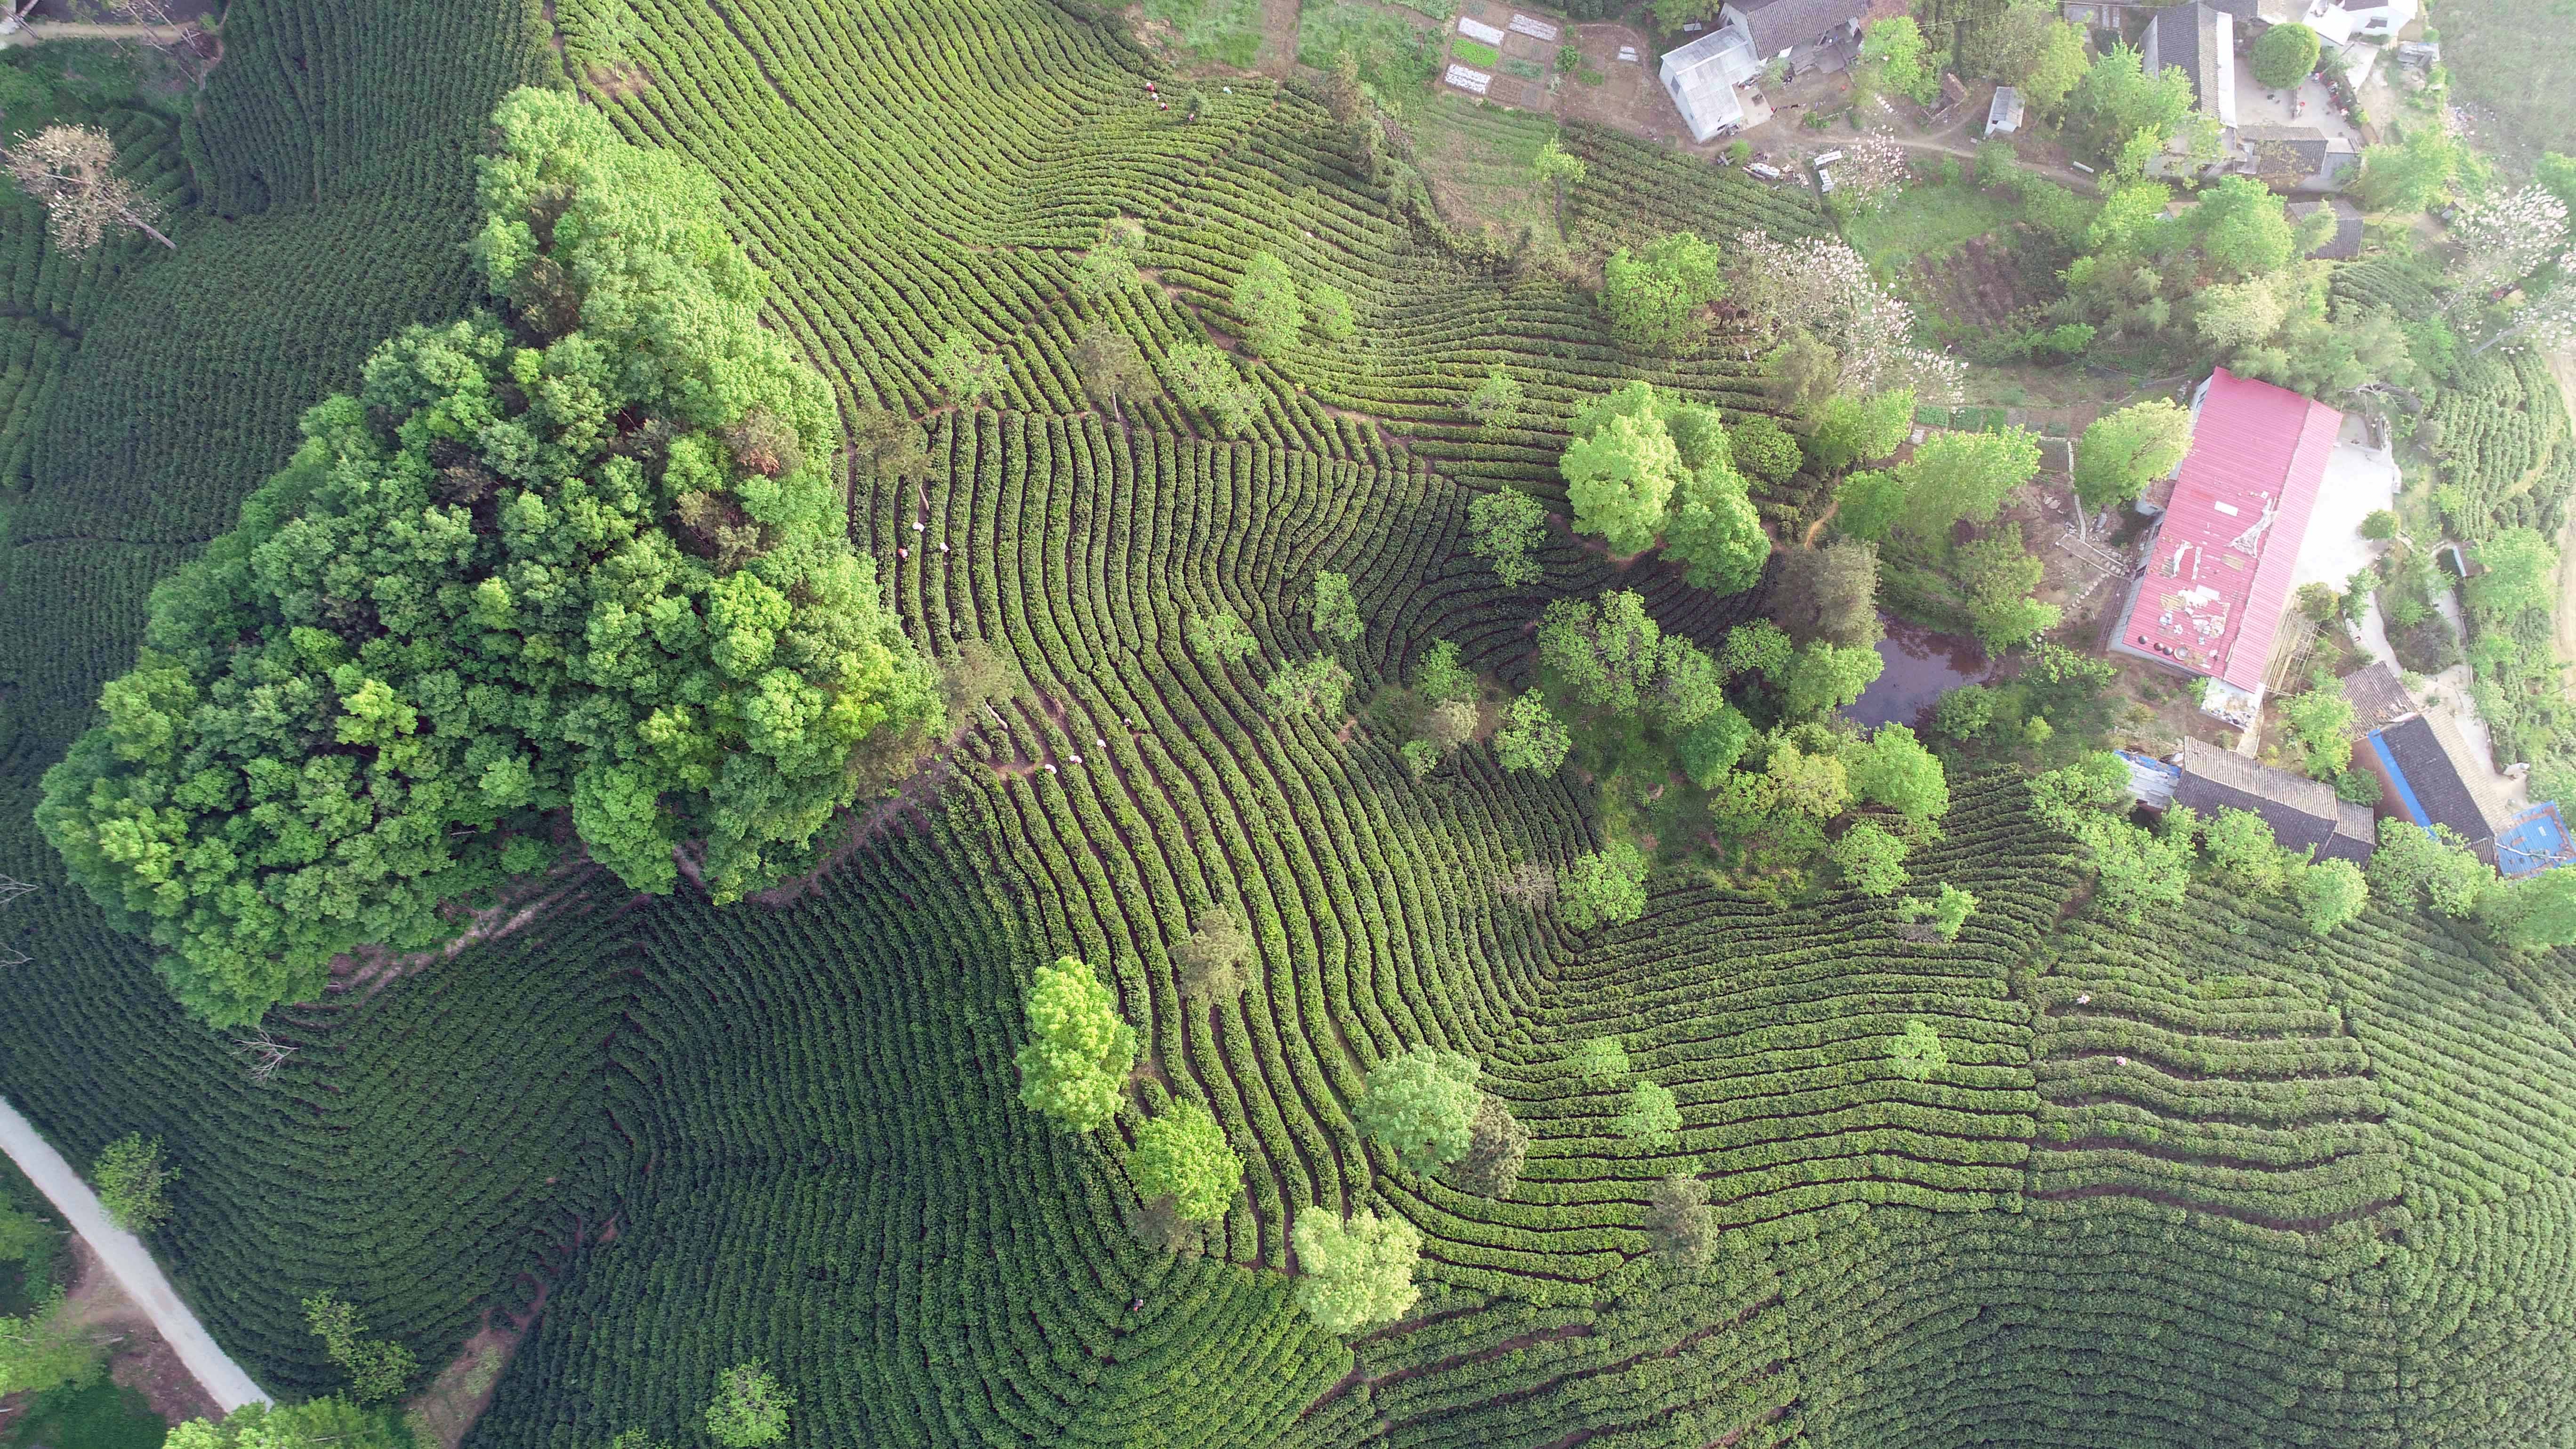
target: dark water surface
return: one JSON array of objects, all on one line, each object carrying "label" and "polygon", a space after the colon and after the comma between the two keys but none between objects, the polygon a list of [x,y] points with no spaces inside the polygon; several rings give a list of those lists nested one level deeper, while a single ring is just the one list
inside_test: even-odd
[{"label": "dark water surface", "polygon": [[1867,727],[1896,722],[1920,729],[1926,722],[1920,717],[1947,691],[1962,684],[1985,681],[1993,674],[1993,664],[1974,638],[1941,633],[1881,613],[1885,635],[1876,647],[1885,664],[1884,670],[1845,714]]}]

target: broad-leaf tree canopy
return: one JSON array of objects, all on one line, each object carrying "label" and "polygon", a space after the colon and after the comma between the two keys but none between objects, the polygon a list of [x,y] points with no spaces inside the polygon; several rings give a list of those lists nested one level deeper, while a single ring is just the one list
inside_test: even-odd
[{"label": "broad-leaf tree canopy", "polygon": [[105,716],[48,776],[38,820],[77,878],[118,924],[169,949],[161,969],[184,1003],[218,1024],[256,1020],[272,1003],[318,995],[330,959],[363,943],[420,949],[454,934],[440,903],[548,859],[546,815],[566,808],[591,855],[633,888],[670,892],[683,842],[703,842],[703,881],[726,902],[804,862],[816,834],[859,790],[866,762],[907,756],[942,717],[934,678],[881,600],[872,563],[852,552],[830,459],[838,440],[828,386],[757,320],[767,279],[723,232],[713,183],[668,155],[625,145],[599,112],[558,93],[520,91],[496,113],[500,152],[482,162],[477,260],[509,314],[407,330],[368,360],[359,392],[312,408],[295,458],[243,505],[240,525],[156,590],[138,667],[103,690]]}]

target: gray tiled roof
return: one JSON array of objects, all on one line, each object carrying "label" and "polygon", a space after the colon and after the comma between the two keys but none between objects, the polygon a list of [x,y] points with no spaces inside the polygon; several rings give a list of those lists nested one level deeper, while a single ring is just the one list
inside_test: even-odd
[{"label": "gray tiled roof", "polygon": [[1789,48],[1809,45],[1835,28],[1865,18],[1871,8],[1869,0],[1734,0],[1734,7],[1744,15],[1756,53],[1767,58]]},{"label": "gray tiled roof", "polygon": [[2244,757],[2194,739],[2184,741],[2181,782],[2175,793],[2174,802],[2207,816],[2222,808],[2244,809],[2263,817],[2281,847],[2331,858],[2366,860],[2373,831],[2371,811],[2340,799],[2330,785],[2261,765]]}]

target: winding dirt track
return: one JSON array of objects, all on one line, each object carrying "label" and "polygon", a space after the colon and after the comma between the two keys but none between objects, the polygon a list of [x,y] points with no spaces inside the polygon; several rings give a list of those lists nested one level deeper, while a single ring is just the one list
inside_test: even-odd
[{"label": "winding dirt track", "polygon": [[90,1187],[12,1105],[0,1098],[0,1146],[90,1246],[113,1279],[143,1312],[206,1391],[226,1412],[247,1403],[272,1403],[271,1398],[217,1345],[136,1236],[113,1226]]}]

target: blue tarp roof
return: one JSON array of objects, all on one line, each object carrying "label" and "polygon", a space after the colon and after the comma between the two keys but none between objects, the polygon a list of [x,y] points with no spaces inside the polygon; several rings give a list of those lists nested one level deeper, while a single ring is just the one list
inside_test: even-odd
[{"label": "blue tarp roof", "polygon": [[2518,816],[2496,837],[2497,867],[2506,878],[2516,878],[2576,862],[2576,846],[2572,844],[2558,805],[2554,802],[2543,802]]}]

